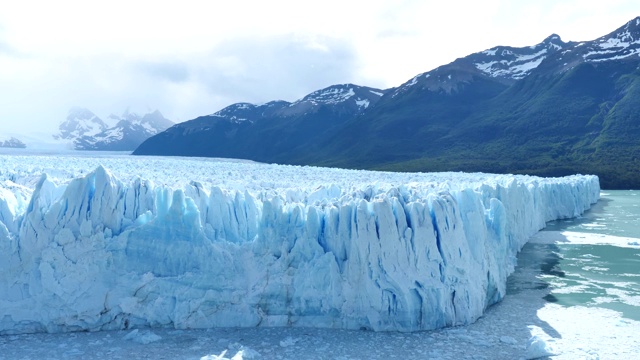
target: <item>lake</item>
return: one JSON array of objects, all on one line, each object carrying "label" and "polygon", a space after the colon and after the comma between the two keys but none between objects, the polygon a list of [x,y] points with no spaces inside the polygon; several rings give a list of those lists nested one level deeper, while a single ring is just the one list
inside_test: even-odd
[{"label": "lake", "polygon": [[530,296],[541,296],[546,303],[536,311],[537,318],[545,325],[537,328],[530,325],[532,334],[543,337],[562,358],[592,358],[596,359],[627,358],[638,351],[636,342],[628,333],[637,333],[640,317],[640,245],[640,191],[603,191],[599,202],[579,218],[554,221],[525,245],[518,257],[518,266],[508,282],[508,295],[505,302],[509,302],[509,297]]}]

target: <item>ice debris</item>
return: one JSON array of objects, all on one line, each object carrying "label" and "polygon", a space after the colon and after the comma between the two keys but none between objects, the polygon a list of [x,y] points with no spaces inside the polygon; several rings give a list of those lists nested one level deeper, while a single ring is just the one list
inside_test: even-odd
[{"label": "ice debris", "polygon": [[537,336],[533,336],[529,339],[525,356],[526,360],[544,358],[556,355],[552,347],[548,342],[541,338]]},{"label": "ice debris", "polygon": [[163,339],[158,335],[149,330],[141,331],[135,329],[124,336],[123,340],[128,340],[133,341],[137,343],[146,345],[156,341]]}]

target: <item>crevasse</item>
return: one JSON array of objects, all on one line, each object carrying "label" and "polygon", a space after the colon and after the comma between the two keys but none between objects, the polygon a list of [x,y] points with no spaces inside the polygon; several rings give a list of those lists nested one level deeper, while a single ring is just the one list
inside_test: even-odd
[{"label": "crevasse", "polygon": [[506,277],[513,271],[518,251],[547,221],[578,216],[599,198],[599,181],[594,175],[557,178],[478,175],[478,181],[465,180],[462,186],[454,180],[428,184],[409,182],[389,186],[329,184],[314,188],[239,190],[193,182],[177,189],[141,179],[122,182],[101,165],[92,172],[61,184],[44,174],[33,188],[5,180],[0,191],[0,334],[119,329],[146,326],[185,328],[275,326],[303,326],[359,329],[413,331],[472,323],[487,307],[505,297]]}]

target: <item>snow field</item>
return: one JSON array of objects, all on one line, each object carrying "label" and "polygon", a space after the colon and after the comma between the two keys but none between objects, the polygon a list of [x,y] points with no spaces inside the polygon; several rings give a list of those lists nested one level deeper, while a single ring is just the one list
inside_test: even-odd
[{"label": "snow field", "polygon": [[95,157],[4,156],[0,158],[0,272],[7,275],[0,279],[0,334],[89,330],[117,330],[149,326],[181,329],[223,327],[286,326],[412,331],[472,323],[505,294],[506,278],[513,270],[518,249],[549,220],[578,216],[599,198],[598,177],[578,176],[550,179],[522,176],[454,173],[405,174],[284,166],[214,160],[115,156]]}]

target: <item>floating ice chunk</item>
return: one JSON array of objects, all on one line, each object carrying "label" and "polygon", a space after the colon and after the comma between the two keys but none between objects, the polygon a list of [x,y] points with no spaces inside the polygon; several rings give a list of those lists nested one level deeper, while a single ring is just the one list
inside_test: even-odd
[{"label": "floating ice chunk", "polygon": [[560,244],[593,245],[609,245],[619,247],[633,247],[640,246],[640,239],[595,233],[587,233],[567,231],[557,232],[559,231],[542,231],[533,236],[529,241],[533,243],[544,244],[562,243]]},{"label": "floating ice chunk", "polygon": [[550,344],[543,339],[538,336],[532,336],[529,340],[527,346],[525,357],[525,359],[536,359],[551,356],[557,355],[554,351]]},{"label": "floating ice chunk", "polygon": [[142,332],[136,329],[124,336],[123,340],[128,340],[136,342],[145,345],[163,339],[160,336],[148,330],[142,331]]},{"label": "floating ice chunk", "polygon": [[280,342],[280,346],[283,347],[288,347],[292,346],[296,344],[298,340],[291,337],[287,337],[287,338],[281,341]]},{"label": "floating ice chunk", "polygon": [[233,357],[229,358],[225,357],[228,351],[229,350],[224,350],[221,354],[217,355],[208,355],[200,358],[200,360],[237,360],[252,359],[256,359],[261,358],[261,354],[258,352],[248,347],[242,346],[241,348]]},{"label": "floating ice chunk", "polygon": [[507,344],[514,345],[515,345],[519,342],[516,339],[510,336],[506,336],[506,335],[500,337],[500,342]]}]

